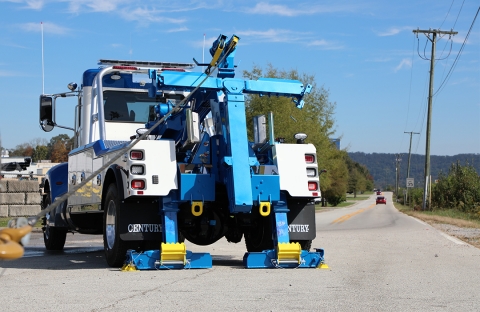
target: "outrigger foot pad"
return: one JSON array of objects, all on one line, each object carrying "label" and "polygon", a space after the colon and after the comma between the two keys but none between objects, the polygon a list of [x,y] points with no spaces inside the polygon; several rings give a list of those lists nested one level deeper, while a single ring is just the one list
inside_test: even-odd
[{"label": "outrigger foot pad", "polygon": [[288,259],[283,260],[277,256],[277,249],[266,250],[259,252],[253,252],[245,253],[243,260],[243,263],[246,268],[316,268],[320,266],[324,261],[324,249],[315,248],[315,252],[310,252],[305,250],[301,250],[300,255],[300,261],[286,260]]},{"label": "outrigger foot pad", "polygon": [[161,254],[159,250],[150,250],[142,252],[137,252],[134,250],[128,250],[125,263],[129,265],[133,265],[137,270],[150,270],[173,269],[205,269],[212,268],[212,259],[210,253],[196,253],[186,250],[185,253],[185,261],[182,259],[178,260],[174,259],[176,257],[165,257],[161,260]]}]

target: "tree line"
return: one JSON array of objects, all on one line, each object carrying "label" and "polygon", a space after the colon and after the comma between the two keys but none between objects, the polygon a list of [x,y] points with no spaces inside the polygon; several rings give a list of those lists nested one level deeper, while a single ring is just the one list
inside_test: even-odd
[{"label": "tree line", "polygon": [[54,163],[66,162],[68,159],[68,153],[73,149],[73,137],[71,138],[66,134],[61,134],[51,138],[50,141],[42,138],[37,138],[29,142],[20,144],[13,149],[9,149],[9,157],[31,157],[34,163],[44,160],[49,160]]},{"label": "tree line", "polygon": [[[396,176],[395,159],[395,154],[387,153],[377,153],[349,152],[349,157],[355,161],[365,165],[369,170],[375,181],[375,187],[387,190],[394,190],[396,185],[395,180]],[[438,180],[441,173],[448,172],[452,164],[459,162],[463,164],[467,163],[474,168],[478,172],[480,172],[480,154],[457,154],[459,155],[448,156],[430,155],[430,170],[433,182]],[[410,161],[410,170],[409,177],[414,178],[415,186],[421,188],[424,182],[425,155],[412,154]],[[408,167],[408,153],[405,153],[400,156],[401,161],[399,162],[398,179],[400,187],[405,187]]]}]

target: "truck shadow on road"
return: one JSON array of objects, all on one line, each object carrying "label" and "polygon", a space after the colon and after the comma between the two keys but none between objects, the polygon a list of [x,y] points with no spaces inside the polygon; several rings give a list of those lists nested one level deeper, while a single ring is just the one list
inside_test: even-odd
[{"label": "truck shadow on road", "polygon": [[233,256],[223,255],[212,255],[212,266],[215,267],[215,266],[222,267],[229,267],[237,269],[244,269],[243,260]]},{"label": "truck shadow on road", "polygon": [[56,252],[41,250],[36,251],[33,249],[26,248],[26,251],[24,257],[14,260],[0,261],[0,268],[4,269],[8,268],[42,270],[68,270],[95,269],[108,268],[104,258],[104,254],[103,250],[85,251],[72,252],[67,248],[63,251]]},{"label": "truck shadow on road", "polygon": [[[14,260],[10,260],[0,261],[0,271],[4,269],[20,269],[43,270],[79,270],[106,269],[119,272],[120,268],[110,268],[107,264],[104,257],[104,251],[97,248],[66,248],[62,251],[47,251],[43,248],[32,248],[26,247],[24,257]],[[233,269],[244,269],[243,261],[237,257],[225,255],[212,255],[212,267],[229,267]]]}]

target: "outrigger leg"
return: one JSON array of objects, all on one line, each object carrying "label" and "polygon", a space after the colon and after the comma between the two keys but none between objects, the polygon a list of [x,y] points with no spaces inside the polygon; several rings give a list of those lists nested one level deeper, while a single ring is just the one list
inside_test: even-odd
[{"label": "outrigger leg", "polygon": [[273,219],[272,234],[274,238],[274,243],[275,249],[267,250],[260,252],[248,252],[244,254],[243,263],[246,268],[322,268],[326,266],[324,263],[324,250],[315,248],[315,252],[311,252],[301,249],[300,243],[294,243],[290,242],[287,216],[288,208],[284,197],[274,206],[274,216],[268,216]]},{"label": "outrigger leg", "polygon": [[179,210],[177,201],[166,197],[161,200],[160,208],[163,218],[163,226],[162,233],[163,239],[159,250],[150,250],[139,253],[133,250],[128,250],[126,263],[135,266],[136,269],[141,270],[164,269],[191,269],[212,268],[212,259],[210,253],[194,253],[187,250],[184,243],[178,241],[178,237],[177,214]]}]

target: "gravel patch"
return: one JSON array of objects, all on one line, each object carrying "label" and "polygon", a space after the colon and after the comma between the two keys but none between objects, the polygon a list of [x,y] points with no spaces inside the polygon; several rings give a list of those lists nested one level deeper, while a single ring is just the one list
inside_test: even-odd
[{"label": "gravel patch", "polygon": [[442,231],[448,234],[464,241],[480,249],[480,229],[476,228],[470,228],[460,227],[448,224],[434,223],[430,224],[437,229]]}]

